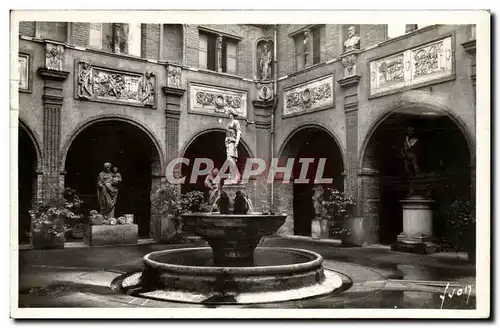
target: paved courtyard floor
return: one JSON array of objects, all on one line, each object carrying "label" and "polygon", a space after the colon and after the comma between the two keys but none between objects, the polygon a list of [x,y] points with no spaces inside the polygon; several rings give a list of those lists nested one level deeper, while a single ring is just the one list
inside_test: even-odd
[{"label": "paved courtyard floor", "polygon": [[[349,288],[341,292],[317,298],[269,304],[238,305],[239,308],[414,308],[474,309],[476,305],[475,290],[475,265],[468,262],[463,254],[451,253],[438,253],[430,255],[419,255],[395,252],[379,247],[342,247],[310,240],[296,240],[272,236],[265,239],[260,245],[270,247],[288,247],[308,249],[319,253],[325,258],[325,268],[341,273],[350,279]],[[109,287],[112,280],[125,273],[142,270],[142,257],[149,252],[173,248],[192,247],[199,247],[203,242],[186,245],[145,244],[129,246],[105,247],[79,247],[56,250],[20,250],[19,255],[19,307],[214,307],[209,305],[166,302],[136,297],[115,292]],[[471,293],[450,296],[452,291],[465,290],[466,286],[471,286]]]}]

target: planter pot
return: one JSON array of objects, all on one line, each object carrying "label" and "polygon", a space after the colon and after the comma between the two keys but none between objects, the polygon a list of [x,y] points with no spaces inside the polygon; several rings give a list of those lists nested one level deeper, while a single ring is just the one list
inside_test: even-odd
[{"label": "planter pot", "polygon": [[64,244],[65,240],[64,233],[59,236],[53,234],[41,233],[32,233],[31,244],[34,249],[60,249],[64,248]]},{"label": "planter pot", "polygon": [[137,244],[138,240],[138,225],[134,224],[129,225],[89,225],[84,231],[84,242],[89,245],[93,246],[116,245],[133,244]]}]

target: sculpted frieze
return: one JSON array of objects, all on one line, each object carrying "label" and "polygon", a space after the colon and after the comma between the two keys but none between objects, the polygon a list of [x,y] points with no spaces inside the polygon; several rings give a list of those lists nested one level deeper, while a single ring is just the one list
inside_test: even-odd
[{"label": "sculpted frieze", "polygon": [[423,46],[413,48],[388,57],[376,60],[370,62],[370,94],[374,95],[385,92],[413,86],[441,79],[447,77],[452,77],[454,73],[453,66],[453,60],[452,37],[450,36]]},{"label": "sculpted frieze", "polygon": [[156,98],[156,76],[153,72],[147,71],[142,74],[131,73],[127,72],[120,72],[101,67],[92,66],[89,62],[82,61],[78,63],[78,70],[77,93],[78,98],[96,101],[103,100],[116,101],[141,105],[147,107],[154,107]]},{"label": "sculpted frieze", "polygon": [[247,92],[239,90],[212,86],[203,85],[195,83],[190,83],[190,110],[208,113],[226,113],[230,110],[237,112],[239,117],[246,117],[247,113]]},{"label": "sculpted frieze", "polygon": [[334,103],[333,90],[333,78],[331,75],[294,87],[290,88],[284,92],[285,105],[284,108],[284,115],[287,115],[333,105]]}]

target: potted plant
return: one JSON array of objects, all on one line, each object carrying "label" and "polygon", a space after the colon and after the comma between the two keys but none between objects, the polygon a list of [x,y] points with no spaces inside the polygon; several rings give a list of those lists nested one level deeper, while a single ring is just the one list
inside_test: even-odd
[{"label": "potted plant", "polygon": [[347,245],[353,244],[351,240],[351,232],[348,226],[348,220],[350,217],[355,203],[353,198],[345,193],[333,188],[327,188],[323,194],[322,207],[322,215],[329,221],[329,234],[330,238],[337,238],[342,240],[342,244]]},{"label": "potted plant", "polygon": [[181,195],[178,186],[167,183],[163,183],[153,194],[151,198],[154,219],[159,223],[156,239],[161,241],[165,241],[169,243],[176,242],[185,241],[182,235],[183,231],[182,226],[181,214],[191,212],[208,212],[209,208],[204,202],[204,194],[199,191],[192,191]]},{"label": "potted plant", "polygon": [[470,200],[458,199],[451,203],[448,218],[448,224],[450,227],[448,231],[450,241],[457,252],[463,250],[467,252],[469,261],[475,262],[476,248],[476,221],[474,212],[475,208],[473,204]]},{"label": "potted plant", "polygon": [[83,235],[86,224],[84,215],[80,211],[80,206],[82,202],[74,189],[68,187],[63,190],[62,194],[64,201],[64,212],[66,219],[65,221],[67,229],[65,236],[66,236],[66,239],[71,238],[83,238]]},{"label": "potted plant", "polygon": [[32,247],[36,249],[40,249],[63,248],[67,232],[70,230],[71,222],[80,218],[80,214],[75,214],[75,210],[74,206],[68,206],[68,201],[62,197],[66,194],[61,195],[43,202],[40,202],[36,208],[30,211],[32,229],[30,234]]}]

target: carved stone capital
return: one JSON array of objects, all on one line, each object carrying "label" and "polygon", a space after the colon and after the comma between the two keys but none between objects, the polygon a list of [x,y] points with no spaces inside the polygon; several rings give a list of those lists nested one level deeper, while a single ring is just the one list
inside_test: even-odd
[{"label": "carved stone capital", "polygon": [[267,109],[271,109],[273,107],[274,103],[274,101],[272,100],[265,101],[261,100],[256,100],[252,101],[252,103],[255,108]]},{"label": "carved stone capital", "polygon": [[181,87],[182,68],[178,66],[171,65],[167,65],[167,87],[170,88],[180,89]]},{"label": "carved stone capital", "polygon": [[168,87],[168,86],[166,87],[162,87],[162,89],[165,95],[169,96],[173,96],[182,97],[186,91],[186,89],[176,88]]},{"label": "carved stone capital", "polygon": [[165,115],[167,119],[179,119],[181,114],[180,110],[172,110],[166,109],[165,111]]},{"label": "carved stone capital", "polygon": [[63,81],[68,77],[69,73],[70,72],[54,70],[45,68],[39,68],[38,71],[39,75],[46,80]]},{"label": "carved stone capital", "polygon": [[347,88],[358,85],[361,78],[361,76],[357,74],[356,74],[346,77],[345,77],[337,81],[342,88]]},{"label": "carved stone capital", "polygon": [[272,101],[274,97],[273,87],[272,83],[259,83],[257,84],[258,94],[258,100],[266,102],[267,101]]},{"label": "carved stone capital", "polygon": [[64,46],[60,44],[46,43],[45,46],[45,68],[50,70],[63,71],[63,62]]},{"label": "carved stone capital", "polygon": [[470,40],[463,43],[462,42],[462,46],[467,53],[471,54],[471,55],[476,53],[476,40],[474,39],[475,40]]}]

